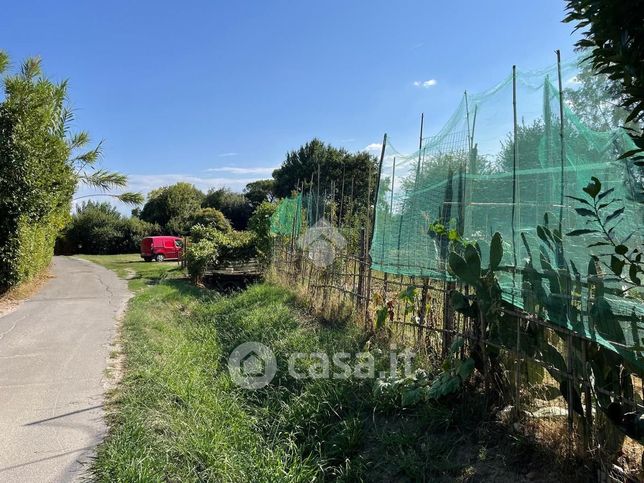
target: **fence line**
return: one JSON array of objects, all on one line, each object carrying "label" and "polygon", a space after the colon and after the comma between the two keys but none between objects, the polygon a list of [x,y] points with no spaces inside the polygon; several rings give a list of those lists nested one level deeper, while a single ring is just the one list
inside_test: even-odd
[{"label": "fence line", "polygon": [[[512,405],[514,412],[540,419],[555,421],[565,417],[567,445],[571,453],[596,454],[597,449],[606,438],[604,433],[616,431],[595,407],[598,395],[603,395],[621,403],[632,411],[644,412],[644,404],[637,394],[644,395],[644,389],[641,378],[633,376],[634,398],[630,399],[610,389],[593,386],[587,369],[586,352],[592,340],[565,327],[558,326],[515,307],[502,309],[505,315],[516,319],[515,344],[506,344],[501,338],[487,337],[483,317],[479,317],[477,334],[473,319],[454,311],[449,302],[450,293],[457,288],[470,296],[470,288],[458,282],[392,274],[372,270],[366,243],[366,232],[362,228],[358,254],[345,249],[337,252],[331,265],[321,268],[314,265],[307,253],[286,237],[277,237],[274,245],[272,265],[274,271],[289,281],[289,286],[297,285],[314,307],[332,317],[344,310],[350,311],[354,319],[369,331],[373,330],[375,310],[389,302],[392,307],[388,315],[386,325],[394,339],[430,357],[443,358],[455,337],[461,337],[470,348],[480,345],[484,358],[490,348],[496,349],[506,368],[506,377],[512,393],[504,396],[506,403]],[[518,341],[531,336],[526,330],[533,326],[540,327],[549,343],[565,354],[567,370],[563,371],[544,359],[523,352]],[[560,395],[553,398],[551,388],[556,385],[555,375],[562,381],[558,387],[563,391],[564,380],[568,388],[567,397]],[[484,359],[483,371],[486,390],[490,390],[488,378],[491,361]],[[412,287],[414,291],[413,300],[400,300],[397,294]],[[572,383],[581,384],[582,394],[571,394]],[[573,361],[573,353],[579,353],[581,358],[581,371]]]}]

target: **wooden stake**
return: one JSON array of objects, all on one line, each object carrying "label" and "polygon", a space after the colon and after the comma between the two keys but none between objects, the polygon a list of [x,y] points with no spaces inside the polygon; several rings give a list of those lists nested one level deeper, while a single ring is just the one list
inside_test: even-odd
[{"label": "wooden stake", "polygon": [[[564,118],[563,95],[560,52],[559,50],[556,51],[557,63],[559,98],[560,126],[560,199],[559,222],[559,231],[561,235],[562,227],[563,210],[564,200],[564,173],[565,155],[564,132]],[[563,245],[561,247],[560,261],[563,262]]]},{"label": "wooden stake", "polygon": [[[516,67],[514,64],[512,73],[513,83],[513,154],[513,175],[512,198],[512,233],[513,255],[513,263],[515,268],[512,272],[513,287],[512,294],[512,302],[514,302],[515,284],[515,277],[517,264],[516,247],[515,219],[516,201],[516,190],[517,178],[516,180],[518,146],[517,145],[517,134],[518,128],[517,117],[516,74]],[[518,416],[520,408],[520,366],[521,362],[520,353],[520,335],[521,327],[520,318],[517,316],[516,335],[516,339],[515,382],[515,414]]]},{"label": "wooden stake", "polygon": [[[374,205],[372,217],[369,221],[368,231],[369,237],[369,243],[367,249],[370,250],[372,242],[374,228],[375,226],[375,219],[378,196],[379,196],[380,181],[386,147],[387,139],[387,135],[385,132],[383,139],[383,141],[379,163],[376,182],[376,187],[373,199],[374,199]],[[369,186],[371,181],[371,165],[370,163]],[[369,208],[371,204],[371,198],[369,195]]]},{"label": "wooden stake", "polygon": [[421,161],[422,149],[423,137],[424,117],[424,113],[421,113],[420,128],[419,140],[419,144],[418,163],[416,172],[415,187],[416,189],[417,183],[418,183],[421,171]]},{"label": "wooden stake", "polygon": [[317,172],[317,186],[316,207],[316,218],[315,223],[316,221],[316,224],[320,217],[319,214],[320,189],[320,164],[318,159]]}]

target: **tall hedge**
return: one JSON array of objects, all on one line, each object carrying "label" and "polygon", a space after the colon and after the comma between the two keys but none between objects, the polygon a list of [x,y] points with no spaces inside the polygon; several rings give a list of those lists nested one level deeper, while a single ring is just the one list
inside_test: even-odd
[{"label": "tall hedge", "polygon": [[49,264],[52,257],[56,235],[69,219],[70,205],[77,182],[70,155],[72,147],[68,141],[66,125],[70,116],[65,107],[66,83],[56,84],[45,78],[40,71],[40,63],[36,58],[24,62],[19,74],[4,77],[4,97],[0,103],[0,292],[36,274]]},{"label": "tall hedge", "polygon": [[90,254],[106,254],[135,253],[140,251],[140,242],[146,236],[157,235],[161,233],[160,226],[145,222],[134,216],[127,218],[120,214],[116,208],[109,203],[89,201],[77,206],[70,222],[59,236],[56,245],[56,253],[68,255],[79,253]]}]

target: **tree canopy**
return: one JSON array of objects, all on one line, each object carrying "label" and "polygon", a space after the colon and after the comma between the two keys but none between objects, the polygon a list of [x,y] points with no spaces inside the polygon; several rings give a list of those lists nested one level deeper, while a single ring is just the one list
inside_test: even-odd
[{"label": "tree canopy", "polygon": [[[366,152],[350,153],[344,149],[334,147],[315,138],[296,150],[287,153],[286,158],[280,167],[273,172],[273,178],[275,182],[274,194],[279,197],[287,197],[297,188],[298,184],[310,187],[315,186],[316,191],[318,184],[318,171],[320,177],[319,182],[320,196],[327,192],[327,197],[332,199],[339,203],[343,190],[345,198],[351,197],[357,204],[366,206],[370,172],[372,190],[375,189],[378,161],[374,156]],[[344,180],[344,191],[342,184]]]},{"label": "tree canopy", "polygon": [[150,192],[146,202],[140,214],[140,218],[145,221],[157,224],[164,228],[167,234],[182,235],[188,233],[191,226],[191,221],[195,213],[199,211],[205,198],[205,194],[191,184],[184,182],[179,182],[173,185],[159,188]]},{"label": "tree canopy", "polygon": [[243,194],[234,192],[225,186],[221,188],[209,190],[203,202],[203,207],[208,208],[214,208],[222,212],[232,225],[235,230],[245,230],[253,211],[253,205]]},{"label": "tree canopy", "polygon": [[275,183],[273,179],[265,179],[263,180],[258,180],[247,184],[244,190],[244,195],[253,206],[257,206],[266,201],[271,202],[275,200],[274,189]]},{"label": "tree canopy", "polygon": [[159,234],[160,230],[159,226],[141,220],[135,217],[127,218],[120,214],[114,206],[107,202],[86,201],[77,206],[71,220],[57,241],[57,252],[64,254],[84,253],[89,254],[109,254],[138,252],[142,237]]},{"label": "tree canopy", "polygon": [[634,121],[639,126],[629,131],[637,149],[624,155],[636,155],[641,156],[637,163],[644,166],[644,135],[641,128],[644,123],[644,53],[644,2],[637,0],[566,0],[567,15],[563,21],[575,24],[576,29],[581,31],[582,37],[575,45],[580,49],[590,50],[590,58],[594,72],[606,75],[609,79],[618,83],[621,96],[621,105],[630,113],[625,122]]}]

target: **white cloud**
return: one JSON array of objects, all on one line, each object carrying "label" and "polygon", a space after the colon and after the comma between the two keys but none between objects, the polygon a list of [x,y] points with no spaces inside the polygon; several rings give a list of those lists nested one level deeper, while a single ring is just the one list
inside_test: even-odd
[{"label": "white cloud", "polygon": [[240,153],[234,152],[225,152],[227,153],[222,153],[217,156],[221,157],[229,157],[236,156]]},{"label": "white cloud", "polygon": [[428,79],[430,80],[420,81],[415,81],[414,80],[413,85],[417,87],[428,88],[437,85],[437,80],[433,79]]},{"label": "white cloud", "polygon": [[364,151],[379,152],[382,150],[382,144],[380,143],[372,143],[368,145],[363,149]]},{"label": "white cloud", "polygon": [[220,172],[234,174],[270,174],[277,168],[273,167],[235,167],[223,166],[225,167],[210,168],[205,171],[212,172]]},{"label": "white cloud", "polygon": [[[257,180],[257,177],[237,177],[233,178],[219,177],[205,177],[183,174],[128,174],[128,187],[122,191],[138,192],[146,196],[151,191],[162,186],[168,186],[180,182],[186,182],[194,185],[203,192],[207,192],[210,188],[216,188],[227,187],[234,191],[241,192],[246,184]],[[74,204],[89,200],[98,201],[107,201],[115,205],[122,214],[129,214],[133,206],[124,204],[113,198],[102,196],[91,196],[101,192],[86,186],[80,186],[74,196],[76,198],[83,196],[83,198],[73,202]]]},{"label": "white cloud", "polygon": [[128,176],[128,191],[137,191],[146,193],[161,186],[167,186],[181,181],[191,183],[201,190],[206,191],[211,188],[218,188],[224,186],[240,191],[248,183],[257,179],[253,177],[245,178],[206,177],[182,174],[172,174],[144,175],[132,174]]}]

